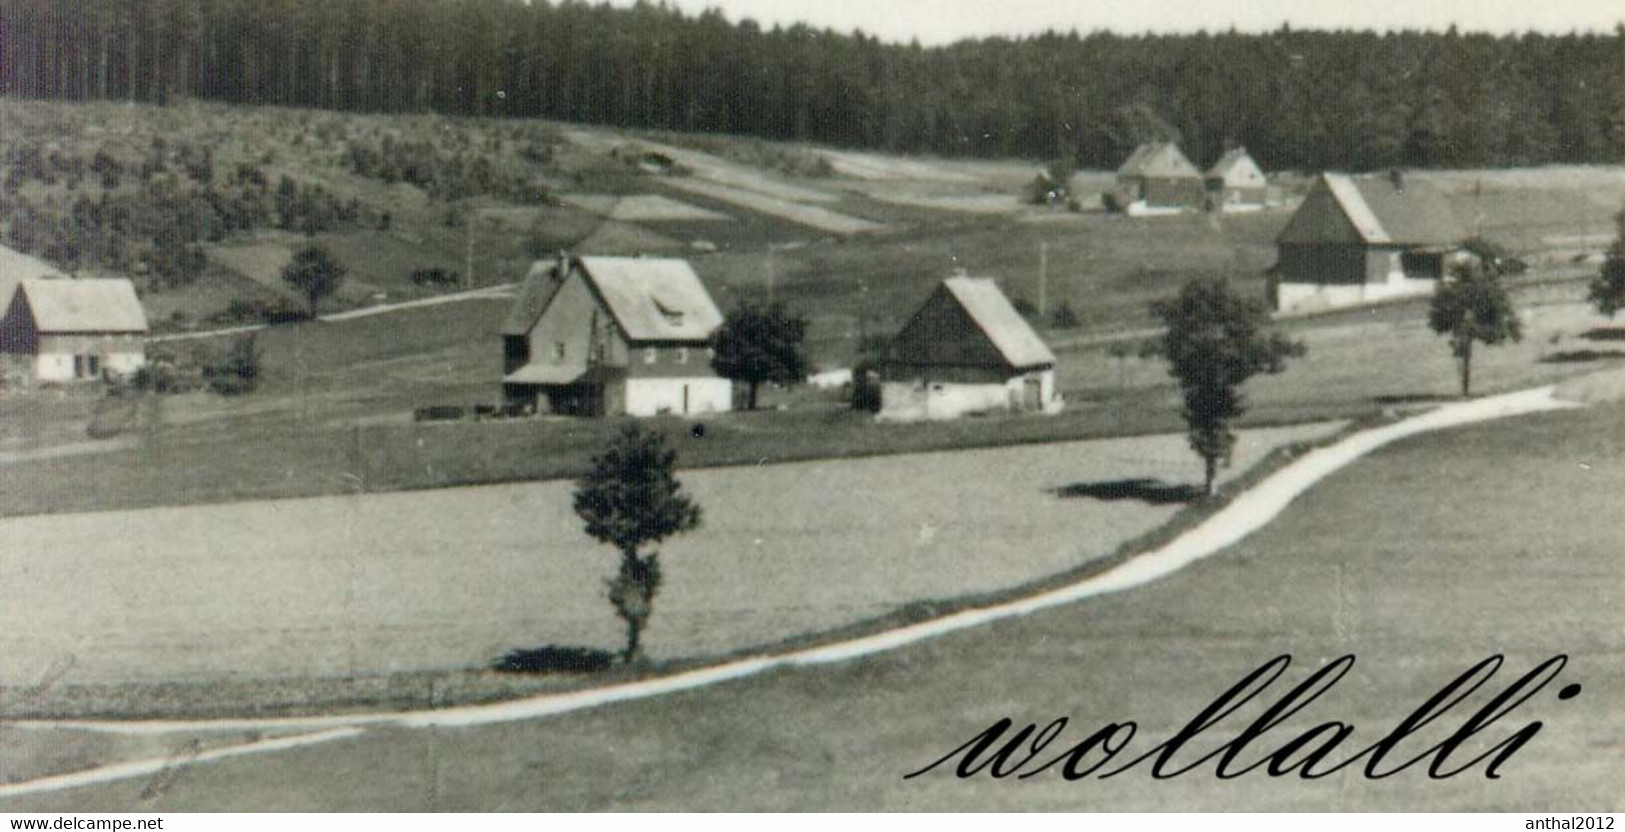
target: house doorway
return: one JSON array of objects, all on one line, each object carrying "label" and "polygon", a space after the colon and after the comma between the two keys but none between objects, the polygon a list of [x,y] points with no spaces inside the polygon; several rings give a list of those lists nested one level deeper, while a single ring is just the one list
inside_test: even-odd
[{"label": "house doorway", "polygon": [[1042,409],[1042,378],[1027,378],[1024,383],[1023,410],[1036,411]]}]

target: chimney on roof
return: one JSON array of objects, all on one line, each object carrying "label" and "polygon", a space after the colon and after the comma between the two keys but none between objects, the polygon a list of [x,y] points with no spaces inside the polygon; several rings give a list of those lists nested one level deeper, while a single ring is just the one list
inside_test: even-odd
[{"label": "chimney on roof", "polygon": [[551,273],[555,283],[562,283],[569,274],[570,266],[570,255],[567,249],[561,249],[557,251],[555,265]]},{"label": "chimney on roof", "polygon": [[1405,188],[1404,175],[1400,169],[1395,168],[1389,171],[1389,179],[1392,186],[1396,192],[1403,193]]}]

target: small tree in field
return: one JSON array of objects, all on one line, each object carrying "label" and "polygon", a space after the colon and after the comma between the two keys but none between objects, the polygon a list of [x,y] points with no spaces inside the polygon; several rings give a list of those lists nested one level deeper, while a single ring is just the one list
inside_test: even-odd
[{"label": "small tree in field", "polygon": [[1618,311],[1625,308],[1625,210],[1615,216],[1618,231],[1616,239],[1609,249],[1599,275],[1590,284],[1589,300],[1601,314],[1613,319]]},{"label": "small tree in field", "polygon": [[1458,360],[1462,397],[1470,396],[1472,355],[1475,342],[1491,346],[1522,339],[1521,323],[1495,267],[1487,264],[1458,264],[1451,269],[1451,276],[1437,287],[1429,313],[1429,327],[1438,334],[1448,336],[1453,356]]},{"label": "small tree in field", "polygon": [[1231,293],[1223,278],[1195,280],[1185,285],[1177,296],[1153,303],[1152,310],[1167,326],[1159,350],[1182,389],[1190,446],[1204,461],[1204,493],[1212,494],[1219,465],[1229,465],[1235,439],[1229,424],[1245,411],[1240,386],[1255,374],[1282,372],[1287,357],[1305,355],[1304,345],[1267,330],[1270,316],[1263,303]]},{"label": "small tree in field", "polygon": [[324,246],[312,244],[303,247],[296,252],[292,260],[283,270],[281,278],[307,300],[309,318],[316,318],[319,301],[335,292],[342,281],[346,270]]},{"label": "small tree in field", "polygon": [[713,367],[724,378],[748,384],[748,408],[753,410],[757,408],[759,386],[763,383],[798,384],[806,381],[808,365],[802,349],[807,323],[803,317],[787,313],[782,304],[774,303],[764,309],[747,304],[739,305],[727,315],[725,321],[712,337]]},{"label": "small tree in field", "polygon": [[641,636],[662,580],[658,552],[640,553],[645,546],[700,526],[701,509],[685,494],[673,473],[677,454],[666,447],[662,435],[631,425],[601,453],[594,458],[592,470],[578,481],[574,497],[574,510],[585,522],[585,533],[599,541],[613,546],[621,553],[618,574],[607,582],[609,600],[626,625],[627,641],[622,660],[631,663],[641,658]]}]

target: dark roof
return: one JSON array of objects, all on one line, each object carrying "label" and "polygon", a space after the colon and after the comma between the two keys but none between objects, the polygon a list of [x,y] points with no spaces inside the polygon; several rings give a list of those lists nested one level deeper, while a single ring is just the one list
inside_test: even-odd
[{"label": "dark roof", "polygon": [[1400,180],[1398,186],[1391,175],[1354,176],[1327,172],[1322,179],[1366,243],[1440,246],[1458,244],[1470,236],[1441,192],[1425,182]]},{"label": "dark roof", "polygon": [[1139,146],[1117,171],[1118,176],[1173,178],[1200,178],[1201,174],[1176,145],[1170,142],[1151,142]]}]

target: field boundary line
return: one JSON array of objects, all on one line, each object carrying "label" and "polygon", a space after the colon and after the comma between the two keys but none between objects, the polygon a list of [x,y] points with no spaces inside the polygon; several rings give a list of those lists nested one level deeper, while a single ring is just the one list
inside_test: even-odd
[{"label": "field boundary line", "polygon": [[[457,728],[535,719],[705,687],[778,669],[817,666],[874,655],[974,627],[1145,585],[1222,551],[1268,524],[1294,500],[1321,480],[1378,449],[1399,440],[1437,430],[1516,416],[1585,406],[1557,398],[1555,384],[1544,387],[1447,405],[1391,424],[1358,432],[1328,446],[1309,451],[1236,497],[1204,521],[1157,548],[1092,577],[1026,597],[969,610],[841,642],[773,655],[746,658],[660,677],[598,688],[534,696],[505,702],[420,711],[251,719],[158,720],[7,720],[10,727],[41,730],[64,729],[131,735],[159,735],[180,732],[266,730],[317,731],[300,736],[336,739],[361,735],[367,726],[388,725],[412,728]],[[141,761],[0,787],[0,796],[28,793],[34,783],[53,790],[64,777],[83,776],[87,783],[140,775],[130,767],[152,763]],[[280,749],[285,746],[266,741],[198,755],[197,762]]]},{"label": "field boundary line", "polygon": [[[376,315],[457,302],[476,300],[509,299],[507,292],[515,288],[517,284],[507,283],[465,291],[395,303],[373,305],[316,317],[319,322],[339,322]],[[210,338],[261,331],[270,328],[274,324],[260,323],[193,332],[171,333],[149,336],[148,343],[169,342]]]}]

